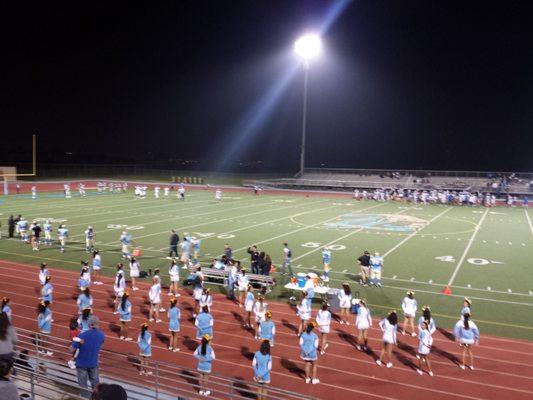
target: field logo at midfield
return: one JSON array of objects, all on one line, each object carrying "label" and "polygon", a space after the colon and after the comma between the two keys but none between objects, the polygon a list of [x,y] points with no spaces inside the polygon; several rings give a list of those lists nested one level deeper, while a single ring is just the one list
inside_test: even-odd
[{"label": "field logo at midfield", "polygon": [[368,229],[407,233],[413,232],[419,230],[427,225],[428,221],[412,216],[396,214],[363,214],[349,213],[341,216],[335,221],[324,224],[327,228],[348,229]]}]

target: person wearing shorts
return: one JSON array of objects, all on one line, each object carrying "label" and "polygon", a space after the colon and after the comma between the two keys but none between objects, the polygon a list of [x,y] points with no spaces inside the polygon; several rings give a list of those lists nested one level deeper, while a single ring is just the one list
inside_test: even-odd
[{"label": "person wearing shorts", "polygon": [[272,367],[272,357],[270,353],[270,344],[268,340],[265,340],[261,343],[260,350],[255,353],[252,364],[253,369],[254,373],[254,381],[259,384],[257,396],[257,399],[260,400],[266,399],[267,393],[266,385],[270,384],[270,374]]}]

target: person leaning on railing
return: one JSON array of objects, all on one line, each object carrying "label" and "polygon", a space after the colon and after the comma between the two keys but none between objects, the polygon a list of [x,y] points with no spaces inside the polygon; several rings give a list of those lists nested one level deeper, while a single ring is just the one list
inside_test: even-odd
[{"label": "person leaning on railing", "polygon": [[13,370],[13,359],[0,359],[0,394],[2,400],[19,400],[18,390],[15,384],[9,379]]}]

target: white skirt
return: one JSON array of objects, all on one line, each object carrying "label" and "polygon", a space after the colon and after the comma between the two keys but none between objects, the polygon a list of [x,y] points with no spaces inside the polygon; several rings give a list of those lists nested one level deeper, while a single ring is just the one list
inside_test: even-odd
[{"label": "white skirt", "polygon": [[356,320],[356,326],[358,330],[365,330],[369,329],[370,326],[369,325],[368,320],[364,319],[360,319],[362,320]]},{"label": "white skirt", "polygon": [[203,289],[201,288],[196,288],[194,289],[193,290],[193,296],[195,300],[200,301],[201,298],[203,293]]},{"label": "white skirt", "polygon": [[325,334],[331,333],[330,332],[330,325],[320,325],[318,328],[319,332]]},{"label": "white skirt", "polygon": [[133,278],[139,278],[139,271],[130,271],[130,277]]},{"label": "white skirt", "polygon": [[179,276],[171,276],[170,280],[172,281],[170,282],[179,282]]}]

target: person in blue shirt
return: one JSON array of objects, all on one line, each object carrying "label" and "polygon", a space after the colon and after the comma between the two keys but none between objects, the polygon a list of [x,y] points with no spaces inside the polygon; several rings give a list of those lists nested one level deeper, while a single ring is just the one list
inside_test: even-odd
[{"label": "person in blue shirt", "polygon": [[140,375],[152,375],[152,371],[148,371],[148,359],[152,356],[151,341],[151,335],[148,331],[148,327],[149,327],[147,323],[143,323],[141,326],[141,330],[139,334],[137,342],[139,347],[141,360],[140,363]]},{"label": "person in blue shirt", "polygon": [[38,339],[38,353],[42,355],[52,356],[54,352],[50,352],[47,347],[48,341],[48,335],[50,335],[52,330],[52,313],[49,307],[50,302],[46,301],[42,301],[38,306],[38,315],[37,320],[39,332]]},{"label": "person in blue shirt", "polygon": [[211,338],[210,336],[206,334],[201,339],[201,343],[196,349],[194,353],[194,358],[198,359],[198,363],[197,370],[200,374],[200,387],[199,394],[203,396],[209,396],[211,393],[208,388],[208,384],[209,376],[212,370],[212,363],[215,359],[215,353],[210,344]]},{"label": "person in blue shirt", "polygon": [[169,323],[169,330],[171,334],[170,342],[168,348],[170,351],[177,352],[180,350],[178,346],[178,342],[180,329],[180,324],[181,312],[177,304],[177,299],[173,297],[170,301],[170,305],[168,313]]},{"label": "person in blue shirt", "polygon": [[103,284],[100,280],[101,261],[101,257],[98,250],[94,250],[92,254],[93,260],[92,264],[92,268],[93,274],[92,279],[95,285],[99,285]]},{"label": "person in blue shirt", "polygon": [[324,271],[322,276],[322,280],[327,283],[328,281],[329,283],[329,273],[331,268],[330,263],[331,265],[331,250],[327,247],[325,247],[322,252],[322,256],[323,262]]},{"label": "person in blue shirt", "polygon": [[209,313],[208,306],[204,306],[201,313],[196,317],[195,324],[197,328],[196,338],[200,340],[207,334],[211,339],[213,336],[213,326],[214,322],[213,318]]},{"label": "person in blue shirt", "polygon": [[305,383],[317,384],[320,382],[317,376],[317,360],[318,356],[317,351],[319,343],[318,336],[313,331],[316,325],[312,322],[307,325],[307,326],[304,332],[300,336],[299,344],[300,346],[300,358],[305,361]]},{"label": "person in blue shirt", "polygon": [[[98,385],[99,381],[98,359],[100,350],[105,340],[105,334],[99,329],[99,319],[95,316],[91,316],[88,321],[90,329],[78,335],[79,340],[73,342],[72,346],[75,350],[75,364],[77,375],[78,384],[83,388],[87,388],[88,379],[93,389]],[[84,394],[90,397],[90,393],[87,389]]]},{"label": "person in blue shirt", "polygon": [[274,347],[274,339],[276,331],[275,325],[272,319],[272,312],[268,310],[265,314],[265,321],[261,322],[259,329],[259,333],[260,339],[264,341],[268,341],[270,347]]},{"label": "person in blue shirt", "polygon": [[129,341],[133,340],[128,336],[128,323],[131,322],[131,317],[132,305],[129,299],[129,292],[125,291],[123,295],[119,304],[118,309],[117,309],[120,315],[120,324],[121,322],[120,331],[120,339],[122,340]]},{"label": "person in blue shirt", "polygon": [[132,241],[132,237],[125,231],[123,231],[121,235],[119,240],[120,240],[122,247],[122,256],[124,259],[128,259],[130,255],[129,247]]},{"label": "person in blue shirt", "polygon": [[81,293],[78,297],[77,302],[78,309],[78,313],[81,314],[82,311],[87,308],[92,308],[93,303],[93,299],[90,293],[90,290],[87,286]]},{"label": "person in blue shirt", "polygon": [[272,357],[270,353],[270,344],[268,340],[265,340],[261,343],[260,350],[255,353],[252,364],[254,373],[254,381],[258,383],[259,385],[257,396],[257,399],[260,400],[266,399],[267,393],[266,385],[270,383],[270,374],[272,367]]},{"label": "person in blue shirt", "polygon": [[92,309],[90,308],[86,308],[84,309],[83,309],[81,314],[79,318],[78,319],[79,328],[81,332],[84,332],[89,330],[90,329],[89,324],[89,319],[92,313]]},{"label": "person in blue shirt", "polygon": [[84,289],[89,287],[91,283],[89,267],[87,262],[86,261],[82,261],[82,266],[78,280],[78,283],[80,290],[84,290]]},{"label": "person in blue shirt", "polygon": [[46,301],[50,304],[52,303],[53,297],[53,287],[51,283],[51,276],[47,275],[45,279],[45,283],[42,288],[41,291],[41,299],[42,301]]},{"label": "person in blue shirt", "polygon": [[381,287],[381,282],[383,263],[383,257],[380,256],[379,252],[376,251],[372,257],[371,255],[370,262],[370,286],[376,285],[377,287]]},{"label": "person in blue shirt", "polygon": [[465,363],[466,355],[468,354],[470,361],[469,369],[474,370],[473,359],[472,346],[479,342],[480,335],[479,330],[474,322],[470,320],[470,314],[466,313],[462,317],[456,324],[453,331],[454,335],[456,339],[460,344],[462,348],[462,363],[459,367],[464,370],[466,365]]},{"label": "person in blue shirt", "polygon": [[61,224],[58,229],[58,239],[60,243],[60,251],[63,252],[65,251],[66,241],[68,238],[68,231],[67,227],[63,224]]},{"label": "person in blue shirt", "polygon": [[461,310],[461,317],[462,319],[464,315],[467,314],[471,315],[471,303],[470,299],[466,298],[465,297],[463,303],[463,307]]},{"label": "person in blue shirt", "polygon": [[12,322],[12,311],[9,305],[10,301],[11,300],[7,297],[3,297],[2,300],[0,308],[1,312],[5,313],[10,323]]}]

